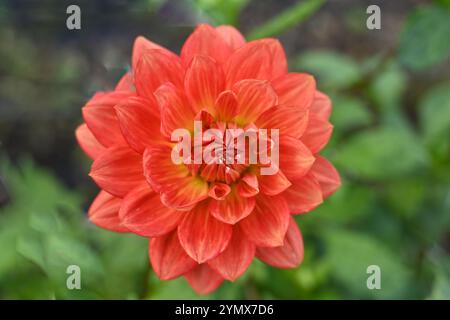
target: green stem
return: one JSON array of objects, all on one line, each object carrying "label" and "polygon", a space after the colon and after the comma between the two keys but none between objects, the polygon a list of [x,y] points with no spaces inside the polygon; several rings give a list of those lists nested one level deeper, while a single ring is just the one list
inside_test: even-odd
[{"label": "green stem", "polygon": [[248,34],[247,39],[252,40],[266,37],[270,37],[279,34],[288,29],[306,20],[310,16],[318,10],[327,0],[306,0],[304,1],[299,1],[298,3],[287,9],[264,24],[255,28]]}]

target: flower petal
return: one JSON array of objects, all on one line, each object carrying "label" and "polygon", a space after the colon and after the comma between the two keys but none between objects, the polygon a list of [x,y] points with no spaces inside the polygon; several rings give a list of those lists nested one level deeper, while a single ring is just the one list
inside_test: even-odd
[{"label": "flower petal", "polygon": [[169,139],[175,129],[183,128],[193,132],[193,125],[195,117],[195,113],[189,104],[183,92],[177,89],[174,85],[168,83],[161,86],[155,93],[156,98],[160,106],[161,114],[161,123],[160,130],[162,135]]},{"label": "flower petal", "polygon": [[232,120],[238,113],[238,103],[236,95],[230,90],[221,92],[217,99],[215,103],[215,108],[216,118],[220,121],[228,122]]},{"label": "flower petal", "polygon": [[105,150],[94,162],[91,169],[90,175],[100,188],[118,197],[123,197],[131,190],[144,181],[142,166],[142,156],[131,149],[127,146],[114,146]]},{"label": "flower petal", "polygon": [[127,72],[119,81],[116,86],[114,90],[117,91],[121,91],[134,92],[135,90],[133,79],[133,76],[131,72]]},{"label": "flower petal", "polygon": [[232,227],[229,225],[219,221],[209,214],[206,205],[200,204],[188,213],[178,227],[178,235],[182,246],[190,257],[200,263],[210,260],[225,250],[230,240],[232,233]]},{"label": "flower petal", "polygon": [[225,82],[225,77],[220,65],[211,58],[207,56],[200,56],[196,55],[192,60],[186,72],[184,85],[186,93],[191,105],[196,113],[203,109],[205,109],[214,115],[215,109],[214,107],[216,99],[220,93],[224,90]]},{"label": "flower petal", "polygon": [[315,154],[322,150],[328,142],[330,138],[332,133],[333,127],[327,120],[322,119],[313,113],[310,113],[308,125],[304,133],[301,138],[301,141]]},{"label": "flower petal", "polygon": [[208,184],[200,178],[191,176],[184,179],[180,180],[178,186],[172,185],[162,192],[161,197],[161,201],[168,207],[173,208],[179,210],[189,210],[199,202],[207,198],[208,196]]},{"label": "flower petal", "polygon": [[259,192],[259,185],[258,180],[256,175],[252,173],[247,173],[242,177],[237,185],[237,190],[238,194],[242,197],[252,197],[258,194]]},{"label": "flower petal", "polygon": [[176,55],[169,50],[149,40],[142,36],[138,36],[135,41],[133,46],[132,55],[132,64],[133,70],[135,70],[137,66],[140,59],[145,52],[156,49],[161,51],[167,55],[169,57],[173,57],[178,58]]},{"label": "flower petal", "polygon": [[94,200],[89,209],[88,214],[89,220],[96,225],[102,228],[113,231],[118,232],[128,232],[127,228],[123,226],[119,218],[119,211],[122,201],[122,199],[115,197],[105,191],[101,191]]},{"label": "flower petal", "polygon": [[105,149],[104,145],[101,145],[88,128],[86,124],[82,124],[77,128],[75,133],[78,143],[84,152],[92,159],[96,159]]},{"label": "flower petal", "polygon": [[289,223],[289,209],[287,204],[283,197],[279,195],[275,196],[268,196],[260,194],[256,198],[256,203],[255,208],[251,214],[240,222],[239,226],[241,227],[249,239],[258,246],[265,247],[274,247],[282,245]]},{"label": "flower petal", "polygon": [[168,233],[177,227],[183,216],[183,212],[168,208],[164,205],[161,202],[159,193],[154,192],[146,182],[129,192],[127,196],[124,199],[119,214],[122,224],[132,232],[145,237],[157,237]]},{"label": "flower petal", "polygon": [[248,124],[253,122],[265,111],[273,106],[277,103],[277,97],[275,92],[268,81],[249,79],[251,80],[243,80],[237,83],[232,87],[237,97],[239,108],[239,113],[236,118],[236,121],[240,124]]},{"label": "flower petal", "polygon": [[232,51],[225,40],[222,37],[214,28],[207,24],[200,24],[188,38],[181,49],[181,58],[184,65],[187,66],[191,63],[192,58],[197,55],[205,55],[210,57],[221,63],[225,62],[231,53]]},{"label": "flower petal", "polygon": [[220,286],[224,279],[216,272],[212,269],[206,264],[201,264],[196,267],[185,274],[185,278],[197,294],[204,295],[209,294]]},{"label": "flower petal", "polygon": [[247,198],[240,196],[235,185],[231,185],[231,192],[222,200],[211,200],[209,207],[211,214],[217,219],[228,224],[234,224],[246,217],[253,211],[255,204],[255,200],[253,197]]},{"label": "flower petal", "polygon": [[128,143],[136,152],[143,153],[145,148],[160,138],[160,123],[159,108],[155,99],[153,98],[149,100],[138,97],[131,97],[125,100],[124,100],[115,107],[116,113],[123,135]]},{"label": "flower petal", "polygon": [[302,262],[304,253],[303,241],[302,236],[298,227],[294,219],[291,217],[287,233],[283,245],[279,247],[269,248],[265,248],[261,247],[256,249],[256,255],[259,259],[268,264],[275,267],[280,268],[293,268],[298,266]]},{"label": "flower petal", "polygon": [[255,123],[259,128],[268,129],[278,129],[280,135],[289,135],[295,138],[300,138],[306,129],[308,122],[308,118],[309,110],[299,110],[296,106],[278,105],[267,110],[259,116]]},{"label": "flower petal", "polygon": [[237,29],[230,25],[222,25],[217,27],[216,26],[216,30],[224,40],[230,47],[231,49],[235,50],[242,46],[246,43],[245,39],[243,36]]},{"label": "flower petal", "polygon": [[189,257],[181,246],[178,238],[177,231],[174,231],[169,234],[159,237],[150,239],[149,251],[150,261],[154,271],[161,280],[168,280],[176,278],[184,274],[193,268],[198,265],[194,260]]},{"label": "flower petal", "polygon": [[311,112],[316,114],[319,118],[321,118],[325,120],[329,120],[332,110],[332,104],[330,98],[322,92],[316,91],[314,97],[314,99],[310,108]]},{"label": "flower petal", "polygon": [[247,43],[232,53],[225,66],[225,71],[227,78],[227,86],[231,87],[240,80],[249,79],[272,80],[281,76],[287,73],[287,62],[284,50],[278,40],[272,39],[261,39]]},{"label": "flower petal", "polygon": [[338,172],[332,164],[326,159],[320,156],[318,156],[311,169],[311,173],[320,185],[324,199],[332,194],[339,188],[341,184],[341,180],[340,176]]},{"label": "flower petal", "polygon": [[291,183],[286,177],[280,169],[275,174],[271,175],[259,175],[258,180],[259,186],[262,193],[272,196],[281,193],[291,186]]},{"label": "flower petal", "polygon": [[224,200],[229,193],[230,193],[231,189],[229,185],[222,183],[215,182],[213,186],[211,188],[208,193],[209,196],[216,200]]},{"label": "flower petal", "polygon": [[313,76],[303,73],[289,73],[273,81],[272,85],[278,96],[280,104],[285,104],[289,106],[293,106],[299,109],[304,110],[308,109],[313,101],[315,94],[316,83]]},{"label": "flower petal", "polygon": [[168,145],[156,145],[147,149],[144,153],[143,161],[144,169],[144,175],[151,186],[156,192],[162,192],[164,188],[176,184],[181,180],[189,175],[189,171],[187,167],[182,165],[177,165],[172,162],[171,155],[172,148]]},{"label": "flower petal", "polygon": [[135,84],[138,95],[146,98],[151,99],[155,90],[161,85],[167,82],[171,83],[178,88],[182,88],[184,74],[184,70],[178,57],[169,55],[161,50],[147,50],[141,57],[135,70]]},{"label": "flower petal", "polygon": [[297,181],[293,181],[293,185],[282,194],[287,201],[291,214],[299,214],[309,212],[323,202],[323,198],[321,189],[320,185],[315,177],[314,177],[311,172],[305,176]]},{"label": "flower petal", "polygon": [[89,100],[82,110],[83,117],[89,129],[99,142],[106,147],[114,145],[126,144],[121,132],[114,108],[118,103],[132,95],[132,93],[121,91],[116,92],[99,93]]},{"label": "flower petal", "polygon": [[237,225],[233,229],[233,234],[229,243],[224,252],[208,262],[209,266],[219,273],[224,278],[228,280],[233,281],[240,277],[248,268],[253,260],[255,253],[255,245],[247,239],[247,238]]},{"label": "flower petal", "polygon": [[166,145],[158,145],[147,149],[144,153],[144,175],[149,183],[155,191],[161,193],[161,201],[167,206],[179,210],[189,210],[197,203],[208,197],[208,183],[197,176],[192,176],[188,168],[183,164],[178,165],[173,163],[171,157],[171,147]]},{"label": "flower petal", "polygon": [[281,136],[279,142],[279,166],[281,170],[290,181],[295,180],[305,175],[310,169],[314,162],[315,158],[309,149],[299,140],[289,136]]}]

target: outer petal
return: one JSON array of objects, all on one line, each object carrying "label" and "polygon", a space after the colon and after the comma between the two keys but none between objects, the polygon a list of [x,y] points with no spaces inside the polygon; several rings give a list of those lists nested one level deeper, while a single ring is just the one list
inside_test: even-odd
[{"label": "outer petal", "polygon": [[181,50],[181,58],[185,66],[189,65],[192,59],[196,55],[205,55],[210,57],[221,63],[225,62],[231,53],[232,50],[227,43],[215,29],[209,25],[205,24],[200,24],[188,38],[183,46]]},{"label": "outer petal", "polygon": [[115,91],[121,91],[134,92],[135,90],[133,77],[132,73],[128,72],[120,79],[115,88]]},{"label": "outer petal", "polygon": [[314,156],[311,152],[302,142],[297,139],[287,136],[283,136],[285,137],[280,137],[279,146],[279,158],[280,168],[287,178],[291,181],[295,180],[305,175],[309,171],[315,160]]},{"label": "outer petal", "polygon": [[199,264],[205,262],[213,258],[225,250],[230,240],[232,233],[232,227],[229,225],[219,221],[209,214],[206,205],[197,205],[191,212],[187,213],[185,217],[178,228],[178,235],[182,246],[190,257],[197,261]]},{"label": "outer petal", "polygon": [[255,123],[259,128],[270,129],[278,129],[281,136],[282,135],[289,135],[295,138],[300,138],[305,131],[308,123],[308,118],[309,110],[299,110],[297,107],[293,106],[290,107],[286,105],[278,105],[267,110],[259,116]]},{"label": "outer petal", "polygon": [[235,50],[243,46],[246,42],[244,37],[243,36],[237,29],[230,25],[222,25],[218,27],[216,27],[216,30],[225,41],[230,47],[231,49]]},{"label": "outer petal", "polygon": [[314,99],[310,108],[310,111],[316,114],[316,116],[325,120],[329,120],[332,110],[332,105],[331,101],[329,97],[323,93],[319,91],[315,91]]},{"label": "outer petal", "polygon": [[261,192],[267,195],[273,196],[281,193],[291,186],[291,183],[286,177],[280,169],[275,174],[271,175],[262,175],[258,176],[258,180]]},{"label": "outer petal", "polygon": [[175,231],[167,235],[151,239],[149,247],[149,253],[151,264],[153,269],[161,280],[168,280],[176,278],[197,266],[197,263],[189,257],[181,246],[179,242],[178,236],[176,231]]},{"label": "outer petal", "polygon": [[189,169],[184,165],[177,165],[172,162],[171,155],[171,146],[159,145],[148,149],[144,153],[144,174],[147,180],[155,191],[161,193],[161,200],[166,206],[180,210],[190,210],[197,203],[208,197],[208,184],[199,177],[191,175]]},{"label": "outer petal", "polygon": [[225,84],[225,78],[221,66],[211,58],[207,56],[194,56],[186,72],[185,79],[185,89],[188,98],[196,113],[203,109],[206,109],[214,115],[215,111],[215,101],[218,95],[224,90]]},{"label": "outer petal", "polygon": [[340,175],[331,163],[326,159],[320,156],[318,156],[311,169],[311,173],[320,185],[324,198],[328,197],[336,191],[340,187],[341,183]]},{"label": "outer petal", "polygon": [[114,146],[105,150],[94,162],[91,169],[90,175],[100,188],[118,197],[123,197],[131,190],[144,181],[142,166],[142,156],[126,146]]},{"label": "outer petal", "polygon": [[219,273],[223,277],[228,280],[233,281],[240,277],[247,269],[250,265],[255,254],[255,245],[247,239],[245,235],[237,225],[233,229],[233,235],[225,251],[213,259],[208,262],[209,266]]},{"label": "outer petal", "polygon": [[259,259],[272,266],[279,268],[293,268],[298,266],[302,262],[304,253],[303,241],[302,236],[298,227],[294,219],[291,216],[288,230],[283,245],[279,247],[269,248],[257,248],[256,255]]},{"label": "outer petal", "polygon": [[216,289],[220,286],[224,279],[216,272],[210,268],[207,264],[201,264],[185,274],[185,278],[197,294],[205,295],[210,293]]},{"label": "outer petal", "polygon": [[313,113],[311,113],[309,119],[308,125],[301,139],[304,144],[310,149],[313,154],[318,153],[328,142],[330,138],[332,133],[333,127],[328,121],[320,118]]},{"label": "outer petal", "polygon": [[257,196],[255,208],[250,216],[244,219],[239,224],[249,239],[258,246],[265,247],[274,247],[282,245],[289,223],[289,209],[286,202],[282,196],[268,196],[260,194]]},{"label": "outer petal", "polygon": [[210,204],[209,209],[212,215],[217,219],[223,222],[230,224],[234,224],[246,217],[253,211],[255,204],[255,200],[253,197],[247,198],[243,197],[237,192],[237,188],[233,185],[231,188],[231,192],[222,200],[211,200]]},{"label": "outer petal", "polygon": [[98,141],[93,135],[88,128],[86,124],[81,124],[76,130],[75,134],[78,142],[84,152],[92,159],[96,158],[106,149]]},{"label": "outer petal", "polygon": [[175,129],[184,128],[184,129],[193,130],[193,124],[195,116],[194,110],[192,109],[182,91],[178,90],[174,85],[168,83],[161,86],[155,93],[157,99],[160,106],[161,114],[161,125],[160,130],[162,135],[170,139],[171,135]]},{"label": "outer petal", "polygon": [[279,103],[297,107],[299,109],[305,110],[310,107],[312,102],[315,95],[315,91],[316,85],[314,78],[310,75],[303,73],[289,73],[273,81],[272,85],[277,93],[279,98]]},{"label": "outer petal", "polygon": [[136,152],[143,153],[146,147],[150,145],[156,141],[160,140],[160,123],[159,108],[154,97],[150,100],[137,97],[131,97],[118,104],[115,108],[123,135],[128,143]]},{"label": "outer petal", "polygon": [[119,214],[122,224],[132,232],[145,237],[156,237],[161,236],[171,231],[177,227],[183,216],[183,212],[168,208],[160,202],[160,195],[152,190],[148,184],[145,182],[131,191],[130,191],[123,201]]},{"label": "outer petal", "polygon": [[161,85],[167,82],[170,82],[178,88],[182,88],[183,79],[184,77],[184,70],[182,67],[178,57],[169,55],[161,50],[147,50],[141,57],[137,65],[135,72],[135,84],[138,95],[146,98],[151,99],[155,90]]},{"label": "outer petal", "polygon": [[305,176],[298,181],[294,181],[292,186],[283,193],[283,195],[287,202],[291,213],[293,214],[297,214],[309,212],[323,202],[323,198],[321,189],[320,185],[315,177],[314,177],[311,172]]},{"label": "outer petal", "polygon": [[243,80],[237,83],[233,86],[233,90],[236,94],[239,106],[239,113],[236,119],[238,123],[247,124],[254,122],[262,113],[273,106],[277,103],[277,97],[275,92],[271,86],[267,81],[250,79],[252,80]]},{"label": "outer petal", "polygon": [[94,200],[90,207],[88,212],[89,220],[96,225],[102,228],[113,231],[118,232],[128,232],[127,228],[123,226],[119,218],[119,210],[121,205],[122,199],[115,197],[104,191],[100,191],[100,192]]},{"label": "outer petal", "polygon": [[117,91],[119,92],[101,93],[97,94],[83,107],[82,111],[83,117],[89,129],[100,143],[106,147],[121,144],[126,144],[121,132],[114,108],[114,106],[133,94],[125,91]]},{"label": "outer petal", "polygon": [[159,50],[164,53],[169,57],[173,58],[177,58],[177,56],[169,50],[149,40],[142,36],[138,36],[135,41],[134,44],[132,52],[132,66],[134,70],[135,70],[140,59],[145,52],[149,50],[153,50],[155,49]]},{"label": "outer petal", "polygon": [[278,40],[272,39],[262,39],[250,42],[233,52],[226,64],[225,71],[227,78],[227,84],[229,88],[235,83],[244,79],[249,79],[272,80],[286,74],[287,70],[287,63],[284,51]]}]

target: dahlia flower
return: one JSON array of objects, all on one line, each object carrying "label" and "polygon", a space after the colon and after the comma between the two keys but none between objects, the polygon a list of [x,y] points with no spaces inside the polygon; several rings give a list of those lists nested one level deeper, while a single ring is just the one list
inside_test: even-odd
[{"label": "dahlia flower", "polygon": [[[303,260],[303,240],[299,229],[292,215],[307,213],[320,204],[340,186],[340,178],[333,165],[319,154],[330,138],[332,127],[330,123],[331,103],[328,97],[317,90],[314,78],[308,74],[288,72],[287,61],[283,47],[276,39],[264,39],[248,42],[234,27],[201,24],[186,40],[179,55],[142,37],[136,39],[133,47],[131,71],[125,74],[113,91],[96,93],[81,110],[85,123],[76,128],[76,136],[80,146],[93,161],[90,176],[101,189],[88,211],[89,219],[99,227],[118,232],[130,232],[149,238],[149,255],[152,268],[160,279],[167,280],[183,276],[197,293],[206,294],[215,290],[225,280],[234,281],[244,273],[255,257],[272,266],[280,268],[294,268]],[[239,163],[218,162],[202,163],[175,163],[172,158],[174,147],[173,132],[180,128],[194,136],[194,121],[201,121],[202,129],[215,128],[222,131],[228,128],[241,128],[244,132],[261,128],[278,130],[278,160],[275,174],[263,175],[260,170],[265,164],[249,162],[247,158]],[[207,146],[211,141],[204,138],[194,139],[194,146]],[[267,144],[272,148],[273,141]]]}]

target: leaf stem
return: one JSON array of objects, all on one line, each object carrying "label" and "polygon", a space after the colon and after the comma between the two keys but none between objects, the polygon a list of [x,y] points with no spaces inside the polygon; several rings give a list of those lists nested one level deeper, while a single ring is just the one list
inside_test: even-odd
[{"label": "leaf stem", "polygon": [[255,28],[251,31],[249,33],[247,37],[248,40],[252,40],[266,37],[270,37],[279,34],[296,25],[306,20],[310,16],[318,10],[327,0],[307,0],[305,1],[300,1],[294,5],[290,7],[264,24]]}]

